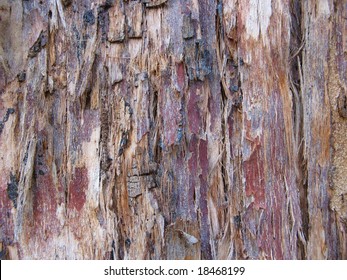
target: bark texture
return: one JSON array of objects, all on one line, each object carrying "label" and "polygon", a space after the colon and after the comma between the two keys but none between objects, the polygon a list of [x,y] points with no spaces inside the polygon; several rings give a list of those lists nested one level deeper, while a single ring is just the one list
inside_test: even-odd
[{"label": "bark texture", "polygon": [[19,259],[347,259],[347,0],[244,0],[92,0],[80,1],[70,0],[28,1],[0,0],[0,232],[1,258]]}]

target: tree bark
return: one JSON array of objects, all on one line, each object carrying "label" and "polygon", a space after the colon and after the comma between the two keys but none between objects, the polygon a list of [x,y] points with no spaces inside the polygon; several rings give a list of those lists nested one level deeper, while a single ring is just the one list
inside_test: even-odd
[{"label": "tree bark", "polygon": [[75,1],[71,0],[29,1],[0,0],[0,242],[1,258],[18,259],[347,259],[347,0],[287,0],[283,1],[265,0],[119,0]]}]

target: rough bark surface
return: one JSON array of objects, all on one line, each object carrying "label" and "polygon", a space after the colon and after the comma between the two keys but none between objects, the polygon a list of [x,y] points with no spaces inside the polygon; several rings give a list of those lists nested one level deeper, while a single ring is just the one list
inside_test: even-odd
[{"label": "rough bark surface", "polygon": [[24,1],[0,0],[0,258],[19,259],[347,259],[347,0],[284,0],[148,0]]}]

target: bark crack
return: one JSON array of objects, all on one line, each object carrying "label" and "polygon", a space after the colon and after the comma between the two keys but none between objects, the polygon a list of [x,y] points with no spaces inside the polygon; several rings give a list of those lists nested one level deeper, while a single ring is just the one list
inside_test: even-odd
[{"label": "bark crack", "polygon": [[306,246],[309,234],[308,235],[309,221],[307,179],[308,174],[307,173],[306,160],[304,156],[304,147],[303,143],[304,139],[303,122],[303,102],[302,98],[303,78],[301,66],[302,64],[302,53],[305,43],[305,39],[302,33],[302,26],[301,3],[297,0],[293,0],[290,5],[291,15],[290,60],[290,72],[289,74],[290,90],[292,94],[293,116],[293,140],[294,162],[294,166],[296,178],[296,183],[299,189],[301,217],[301,226],[298,230],[297,237],[298,259],[306,259]]}]

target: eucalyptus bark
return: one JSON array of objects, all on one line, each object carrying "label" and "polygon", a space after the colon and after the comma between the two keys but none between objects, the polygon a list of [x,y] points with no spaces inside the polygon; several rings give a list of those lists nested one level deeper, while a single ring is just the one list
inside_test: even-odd
[{"label": "eucalyptus bark", "polygon": [[244,0],[148,0],[24,1],[0,0],[0,232],[1,258],[18,259],[347,259],[347,0],[341,0]]}]

